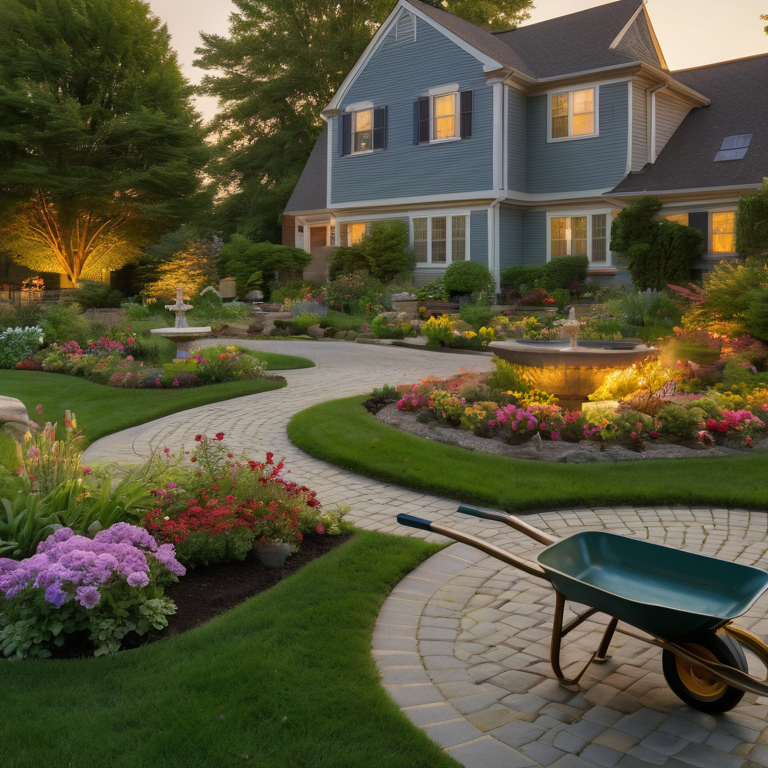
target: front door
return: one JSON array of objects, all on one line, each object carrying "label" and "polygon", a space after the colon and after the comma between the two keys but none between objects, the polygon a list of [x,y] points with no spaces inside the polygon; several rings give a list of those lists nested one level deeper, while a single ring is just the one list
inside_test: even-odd
[{"label": "front door", "polygon": [[313,249],[317,247],[322,247],[326,246],[327,236],[327,226],[310,227],[310,249]]}]

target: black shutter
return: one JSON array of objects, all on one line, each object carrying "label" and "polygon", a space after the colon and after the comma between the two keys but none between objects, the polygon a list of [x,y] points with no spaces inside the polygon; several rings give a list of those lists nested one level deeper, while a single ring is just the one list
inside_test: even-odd
[{"label": "black shutter", "polygon": [[373,120],[373,149],[374,151],[387,149],[387,135],[388,109],[386,106],[374,109]]},{"label": "black shutter", "polygon": [[690,227],[697,229],[703,234],[703,252],[706,252],[708,248],[709,213],[705,211],[706,212],[695,212],[689,213],[688,218]]},{"label": "black shutter", "polygon": [[473,91],[460,91],[460,136],[462,139],[472,137]]},{"label": "black shutter", "polygon": [[339,138],[339,152],[340,156],[351,155],[351,127],[352,117],[351,113],[341,115]]},{"label": "black shutter", "polygon": [[430,97],[423,97],[418,99],[418,143],[430,142]]},{"label": "black shutter", "polygon": [[419,145],[419,104],[418,100],[413,103],[413,145]]}]

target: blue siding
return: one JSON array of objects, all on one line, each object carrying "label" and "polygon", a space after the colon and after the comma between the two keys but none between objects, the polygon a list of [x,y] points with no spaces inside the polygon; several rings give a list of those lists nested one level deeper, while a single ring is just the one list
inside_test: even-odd
[{"label": "blue siding", "polygon": [[546,95],[528,98],[528,166],[527,173],[529,193],[563,192],[596,189],[614,186],[625,176],[628,142],[628,83],[617,83],[600,87],[599,100],[599,136],[593,138],[551,143],[547,143],[547,114]]},{"label": "blue siding", "polygon": [[[389,121],[387,150],[365,155],[339,157],[338,135],[339,117],[332,120],[332,188],[330,205],[355,201],[492,190],[492,152],[493,104],[492,87],[487,83],[480,63],[425,22],[417,20],[417,41],[395,42],[393,28],[346,95],[342,105],[371,100],[375,106],[388,106]],[[473,90],[473,129],[471,138],[446,143],[413,145],[413,102],[431,88],[457,82],[461,90]]]},{"label": "blue siding", "polygon": [[527,192],[527,124],[528,98],[523,94],[511,88],[507,88],[508,94],[508,105],[507,114],[508,118],[507,135],[508,175],[508,189],[519,192]]},{"label": "blue siding", "polygon": [[523,264],[523,212],[502,206],[499,212],[499,225],[500,245],[499,262],[501,270],[513,265]]},{"label": "blue siding", "polygon": [[478,262],[488,267],[488,214],[486,210],[480,211],[472,211],[470,214],[470,260]]},{"label": "blue siding", "polygon": [[522,217],[523,245],[523,256],[522,263],[526,265],[542,265],[546,263],[546,212],[525,212]]}]

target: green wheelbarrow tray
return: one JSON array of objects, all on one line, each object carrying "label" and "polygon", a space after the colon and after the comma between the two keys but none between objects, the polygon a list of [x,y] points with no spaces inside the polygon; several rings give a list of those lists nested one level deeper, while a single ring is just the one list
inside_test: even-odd
[{"label": "green wheelbarrow tray", "polygon": [[561,540],[541,551],[536,558],[556,588],[566,599],[592,607],[650,634],[674,641],[701,630],[714,630],[741,615],[768,589],[768,573],[756,568],[601,531],[589,531],[575,534]]}]

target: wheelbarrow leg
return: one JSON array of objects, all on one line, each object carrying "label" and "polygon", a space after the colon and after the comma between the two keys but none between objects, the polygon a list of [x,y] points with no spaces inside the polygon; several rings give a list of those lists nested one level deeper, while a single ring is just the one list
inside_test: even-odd
[{"label": "wheelbarrow leg", "polygon": [[[566,688],[577,691],[579,690],[578,682],[585,672],[597,654],[597,652],[593,654],[578,674],[572,678],[567,678],[563,672],[560,662],[560,654],[562,638],[571,630],[595,613],[597,609],[591,609],[572,621],[565,628],[563,625],[565,598],[559,591],[555,590],[556,597],[550,659],[553,670],[561,685]],[[605,638],[601,647],[605,644]]]},{"label": "wheelbarrow leg", "polygon": [[610,655],[606,655],[611,641],[617,626],[618,622],[617,618],[612,618],[607,626],[598,650],[593,660],[596,663],[601,664],[607,662],[611,657]]}]

